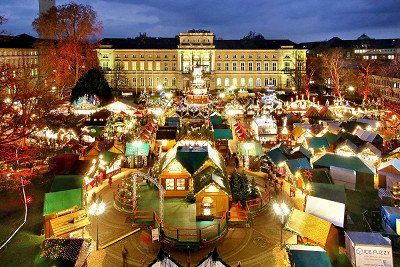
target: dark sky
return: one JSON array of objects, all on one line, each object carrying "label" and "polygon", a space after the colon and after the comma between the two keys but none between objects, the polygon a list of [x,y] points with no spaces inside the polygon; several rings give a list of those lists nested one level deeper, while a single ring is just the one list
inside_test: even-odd
[{"label": "dark sky", "polygon": [[[201,28],[210,30],[223,39],[239,39],[251,30],[261,33],[267,38],[274,39],[281,38],[290,39],[297,42],[308,41],[325,40],[335,36],[345,39],[353,39],[364,33],[373,38],[400,38],[400,0],[240,0],[104,0],[77,0],[76,2],[92,5],[97,12],[99,19],[103,22],[104,30],[103,37],[136,37],[140,31],[152,36],[167,36],[172,37],[183,31],[194,28]],[[23,33],[34,34],[30,23],[38,14],[38,0],[0,0],[0,13],[8,18],[8,23],[2,27],[12,34],[18,34]],[[71,2],[67,0],[55,0],[58,5]]]}]

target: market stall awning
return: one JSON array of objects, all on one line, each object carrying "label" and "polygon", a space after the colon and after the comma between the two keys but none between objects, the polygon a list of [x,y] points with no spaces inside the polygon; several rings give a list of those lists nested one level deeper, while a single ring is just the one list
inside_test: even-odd
[{"label": "market stall awning", "polygon": [[328,255],[326,251],[319,246],[299,245],[292,245],[288,247],[288,252],[291,265],[292,266],[300,267],[319,266],[329,267],[332,266]]},{"label": "market stall awning", "polygon": [[55,192],[68,190],[82,188],[83,178],[81,175],[56,175],[54,179],[51,187],[50,192]]},{"label": "market stall awning", "polygon": [[146,142],[141,142],[137,143],[133,142],[131,143],[127,143],[126,146],[125,152],[125,156],[148,156],[149,154],[150,148],[150,144]]},{"label": "market stall awning", "polygon": [[222,124],[223,120],[222,122],[222,117],[218,115],[212,115],[211,117],[210,115],[210,120],[213,125],[214,126]]},{"label": "market stall awning", "polygon": [[233,139],[232,130],[230,129],[214,129],[214,139],[217,140],[231,140]]},{"label": "market stall awning", "polygon": [[74,189],[62,191],[46,193],[44,201],[44,208],[43,215],[46,216],[51,214],[55,212],[58,212],[69,209],[75,206],[81,209],[82,203],[82,188],[77,188],[79,189]]},{"label": "market stall awning", "polygon": [[265,153],[263,153],[261,144],[258,142],[239,142],[238,147],[238,153],[241,155],[257,156],[261,156]]},{"label": "market stall awning", "polygon": [[318,149],[326,148],[327,149],[329,148],[329,144],[328,140],[324,137],[313,137],[308,140],[308,146],[309,148]]}]

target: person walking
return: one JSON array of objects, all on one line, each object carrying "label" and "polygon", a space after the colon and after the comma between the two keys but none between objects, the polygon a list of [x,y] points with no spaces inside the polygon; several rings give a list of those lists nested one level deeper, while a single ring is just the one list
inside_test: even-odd
[{"label": "person walking", "polygon": [[127,266],[127,260],[129,252],[128,251],[125,245],[124,245],[122,250],[123,266],[123,267]]}]

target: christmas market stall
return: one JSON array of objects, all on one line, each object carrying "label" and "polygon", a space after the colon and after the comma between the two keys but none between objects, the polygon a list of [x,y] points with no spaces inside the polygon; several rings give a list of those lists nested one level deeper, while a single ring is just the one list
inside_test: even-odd
[{"label": "christmas market stall", "polygon": [[316,216],[330,222],[336,226],[344,228],[345,219],[346,201],[346,196],[345,189],[343,185],[339,185],[320,183],[311,183],[309,190],[309,194],[307,197],[306,203],[305,212]]},{"label": "christmas market stall", "polygon": [[[228,128],[214,128],[213,131],[213,138],[215,146],[218,151],[223,154],[228,154],[229,152],[229,141],[234,139],[233,138],[232,130]],[[224,125],[218,125],[220,126],[214,126],[216,127],[220,127]]]},{"label": "christmas market stall", "polygon": [[129,115],[134,116],[137,109],[134,104],[128,101],[122,100],[117,100],[113,102],[104,107],[104,109],[109,111],[113,113],[119,114],[123,113]]},{"label": "christmas market stall", "polygon": [[176,143],[177,133],[178,129],[176,126],[172,126],[168,125],[169,126],[159,126],[156,133],[155,139],[158,144],[159,149],[159,153],[161,156],[160,152],[167,151],[173,147]]},{"label": "christmas market stall", "polygon": [[230,190],[227,175],[215,165],[207,164],[209,166],[203,168],[195,173],[193,180],[194,195],[196,200],[196,218],[203,220],[212,220],[215,218],[221,218],[229,209]]},{"label": "christmas market stall", "polygon": [[252,129],[255,134],[256,141],[257,140],[258,140],[262,143],[273,143],[277,141],[277,137],[278,131],[277,123],[274,117],[270,115],[270,116],[263,115],[259,117],[257,117],[252,121],[251,126]]},{"label": "christmas market stall", "polygon": [[317,159],[313,162],[313,168],[326,168],[330,170],[330,174],[335,184],[344,184],[346,189],[366,191],[374,189],[375,175],[375,169],[371,166],[362,160],[358,157],[352,156],[342,156],[335,154],[330,153],[326,153]]},{"label": "christmas market stall", "polygon": [[296,267],[308,267],[312,266],[331,267],[332,265],[330,261],[329,256],[325,250],[319,246],[303,245],[289,245],[286,250],[287,250],[288,256],[291,266]]},{"label": "christmas market stall", "polygon": [[323,219],[317,217],[311,214],[301,211],[297,209],[293,209],[289,215],[285,225],[284,229],[289,231],[293,233],[297,236],[297,244],[311,244],[319,246],[327,251],[331,261],[335,260],[338,254],[339,247],[338,232],[333,224]]},{"label": "christmas market stall", "polygon": [[[50,192],[45,194],[43,215],[45,223],[45,237],[48,238],[53,236],[58,237],[67,237],[79,235],[83,234],[83,228],[90,223],[89,222],[86,217],[86,212],[81,210],[83,203],[82,176],[63,175],[65,176],[56,176],[51,187]],[[68,220],[65,220],[64,216],[68,216]],[[69,222],[73,219],[72,223]]]},{"label": "christmas market stall", "polygon": [[229,267],[229,265],[221,259],[218,252],[216,247],[215,246],[214,250],[209,253],[205,258],[201,259],[199,263],[195,266],[198,267]]},{"label": "christmas market stall", "polygon": [[147,166],[148,158],[150,151],[150,143],[136,140],[138,141],[135,141],[126,143],[125,154],[126,157],[130,167],[132,168],[136,167],[140,167]]},{"label": "christmas market stall", "polygon": [[[381,163],[378,168],[379,184],[380,186],[397,193],[399,191],[400,187],[400,159],[394,158],[390,160],[382,163]],[[400,193],[396,197],[400,197]]]},{"label": "christmas market stall", "polygon": [[392,246],[390,239],[381,235],[381,233],[361,232],[355,232],[345,231],[345,238],[346,254],[352,265],[353,266],[381,266],[394,267],[393,263]]},{"label": "christmas market stall", "polygon": [[257,141],[248,141],[244,142],[239,142],[238,145],[238,155],[243,157],[244,163],[244,167],[248,169],[251,166],[250,161],[255,159],[259,159],[260,157],[264,155],[264,153],[262,149],[261,143]]},{"label": "christmas market stall", "polygon": [[168,267],[182,267],[184,266],[180,264],[173,258],[162,249],[164,248],[160,248],[156,258],[147,266],[152,267]]}]

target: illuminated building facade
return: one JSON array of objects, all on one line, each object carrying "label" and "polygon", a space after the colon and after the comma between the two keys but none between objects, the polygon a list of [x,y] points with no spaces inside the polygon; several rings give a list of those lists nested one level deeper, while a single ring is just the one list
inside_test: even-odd
[{"label": "illuminated building facade", "polygon": [[235,88],[258,90],[269,88],[288,90],[294,89],[296,79],[305,73],[306,49],[299,49],[296,44],[288,40],[245,39],[235,40],[218,40],[212,32],[194,30],[182,33],[177,38],[155,38],[142,35],[135,38],[120,39],[116,38],[106,38],[102,40],[98,53],[100,66],[106,71],[106,75],[111,85],[116,84],[116,79],[120,79],[117,84],[123,84],[123,91],[148,91],[157,90],[161,86],[165,89],[175,89],[184,90],[189,88],[192,77],[193,68],[200,65],[203,69],[203,76],[207,90]]}]

